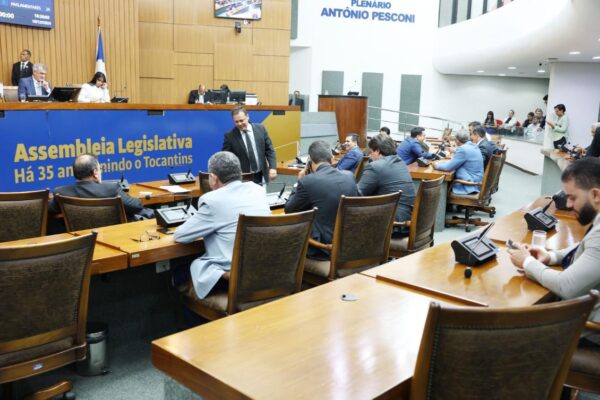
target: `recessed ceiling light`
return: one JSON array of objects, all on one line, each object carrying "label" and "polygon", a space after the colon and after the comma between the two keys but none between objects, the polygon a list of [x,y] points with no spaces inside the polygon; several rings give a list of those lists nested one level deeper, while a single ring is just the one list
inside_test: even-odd
[{"label": "recessed ceiling light", "polygon": [[579,51],[572,51],[568,53],[571,55],[578,55],[582,53]]},{"label": "recessed ceiling light", "polygon": [[518,68],[514,66],[509,66],[508,69],[511,70],[515,70]]},{"label": "recessed ceiling light", "polygon": [[479,73],[483,73],[486,71],[482,70],[478,70],[475,72]]},{"label": "recessed ceiling light", "polygon": [[501,74],[499,74],[497,75],[503,77],[507,75],[503,73],[499,73]]},{"label": "recessed ceiling light", "polygon": [[543,69],[540,69],[536,72],[540,73],[544,73],[547,72]]},{"label": "recessed ceiling light", "polygon": [[596,60],[600,60],[600,56],[596,56],[592,57],[592,59]]}]

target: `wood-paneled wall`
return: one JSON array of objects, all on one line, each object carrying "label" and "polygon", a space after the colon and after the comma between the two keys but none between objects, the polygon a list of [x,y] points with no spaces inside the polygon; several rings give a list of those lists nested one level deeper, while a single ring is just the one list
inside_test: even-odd
[{"label": "wood-paneled wall", "polygon": [[32,51],[32,61],[46,64],[49,71],[47,78],[52,85],[57,86],[68,84],[81,84],[89,81],[95,72],[95,63],[97,35],[97,18],[100,17],[102,29],[109,87],[111,95],[126,96],[133,102],[139,102],[139,83],[140,69],[139,65],[138,0],[55,0],[55,26],[51,30],[12,25],[0,24],[0,81],[9,86],[12,64],[18,60],[21,49],[27,48]]},{"label": "wood-paneled wall", "polygon": [[232,90],[238,89],[256,93],[263,104],[288,104],[289,47],[291,23],[291,0],[263,0],[263,19],[242,25],[242,33],[235,33],[234,21],[214,18],[214,0],[139,0],[140,101],[146,103],[179,103],[186,102],[190,90],[203,83],[209,88],[217,88],[223,83],[227,83]]}]

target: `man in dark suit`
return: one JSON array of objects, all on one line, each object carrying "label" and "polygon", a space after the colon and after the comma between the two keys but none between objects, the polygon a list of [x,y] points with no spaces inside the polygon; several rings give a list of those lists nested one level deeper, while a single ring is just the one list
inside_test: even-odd
[{"label": "man in dark suit", "polygon": [[[317,206],[316,218],[313,226],[312,237],[323,243],[332,243],[337,210],[341,195],[352,196],[358,196],[358,190],[353,175],[334,169],[331,164],[332,156],[329,144],[322,140],[317,140],[311,144],[308,150],[310,158],[305,170],[300,172],[298,181],[285,206],[285,212],[289,213],[309,210]],[[315,259],[325,260],[329,259],[330,254],[318,249],[309,246],[308,257]]]},{"label": "man in dark suit", "polygon": [[[102,182],[102,176],[101,167],[96,156],[89,154],[84,154],[77,157],[73,164],[73,173],[77,181],[74,185],[66,185],[55,188],[53,193],[71,197],[90,198],[104,198],[121,196],[122,201],[129,220],[132,219],[133,215],[141,211],[143,206],[140,200],[132,197],[123,191],[118,183],[114,182]],[[49,205],[50,211],[56,213],[60,212],[59,204],[53,198]]]},{"label": "man in dark suit", "polygon": [[18,90],[19,99],[26,98],[29,96],[49,96],[52,90],[49,82],[46,81],[47,67],[43,64],[37,63],[33,65],[33,76],[19,79]]},{"label": "man in dark suit", "polygon": [[13,64],[12,71],[11,80],[13,86],[17,86],[21,78],[26,78],[32,76],[33,70],[33,64],[30,60],[31,55],[31,51],[27,49],[23,49],[20,54],[20,61]]},{"label": "man in dark suit", "polygon": [[197,90],[190,91],[188,100],[188,104],[199,104],[212,103],[212,97],[210,93],[206,91],[206,85],[200,84]]},{"label": "man in dark suit", "polygon": [[470,138],[473,143],[477,144],[481,152],[483,160],[483,166],[484,171],[492,155],[496,154],[498,149],[495,143],[490,141],[486,139],[486,133],[485,129],[481,125],[477,125],[472,128],[470,134]]},{"label": "man in dark suit", "polygon": [[254,183],[262,184],[263,180],[267,183],[277,177],[275,150],[266,130],[261,124],[250,124],[247,110],[242,107],[232,109],[232,115],[235,126],[231,131],[225,134],[222,151],[228,151],[233,153],[239,158],[243,173],[254,172]]},{"label": "man in dark suit", "polygon": [[296,90],[293,95],[290,99],[288,104],[294,106],[298,106],[300,107],[300,111],[304,111],[304,100],[301,96],[300,91]]}]

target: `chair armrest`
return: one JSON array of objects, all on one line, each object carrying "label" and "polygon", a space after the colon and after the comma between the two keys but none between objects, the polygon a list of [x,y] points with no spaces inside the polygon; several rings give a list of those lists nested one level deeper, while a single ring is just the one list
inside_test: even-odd
[{"label": "chair armrest", "polygon": [[230,272],[228,271],[226,272],[224,272],[222,276],[220,277],[225,280],[229,280],[230,278]]},{"label": "chair armrest", "polygon": [[332,245],[330,244],[325,244],[318,241],[314,239],[310,238],[309,239],[309,245],[318,248],[331,251],[332,249]]},{"label": "chair armrest", "polygon": [[596,331],[600,332],[600,323],[593,321],[588,320],[585,324],[585,328]]},{"label": "chair armrest", "polygon": [[455,179],[453,182],[453,184],[456,183],[460,183],[464,185],[471,186],[481,186],[482,184],[482,182],[472,182],[459,179]]},{"label": "chair armrest", "polygon": [[394,227],[410,227],[411,225],[411,220],[406,220],[408,221],[402,221],[400,222],[394,221],[393,224]]}]

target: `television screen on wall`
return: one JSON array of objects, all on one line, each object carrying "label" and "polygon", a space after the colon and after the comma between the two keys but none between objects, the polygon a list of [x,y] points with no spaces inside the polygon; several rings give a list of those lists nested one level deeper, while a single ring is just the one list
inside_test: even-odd
[{"label": "television screen on wall", "polygon": [[42,28],[53,28],[54,22],[54,0],[22,0],[18,1],[6,0],[0,0],[0,23],[20,25]]},{"label": "television screen on wall", "polygon": [[240,19],[247,20],[260,20],[262,15],[262,0],[215,0],[215,17],[220,18]]}]

